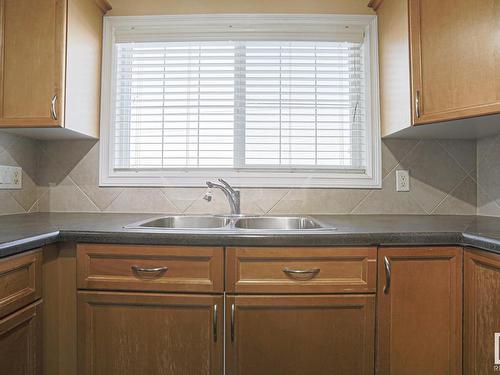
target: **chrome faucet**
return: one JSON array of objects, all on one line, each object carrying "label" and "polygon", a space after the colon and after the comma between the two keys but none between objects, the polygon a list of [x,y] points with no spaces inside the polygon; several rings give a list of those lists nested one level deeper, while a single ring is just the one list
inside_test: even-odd
[{"label": "chrome faucet", "polygon": [[[221,190],[225,195],[228,200],[231,210],[231,215],[238,215],[241,213],[240,206],[240,191],[232,188],[229,183],[224,180],[220,178],[218,180],[220,184],[207,181],[206,183],[209,188],[217,188]],[[211,194],[207,192],[204,197],[205,200],[209,202],[212,200]]]}]

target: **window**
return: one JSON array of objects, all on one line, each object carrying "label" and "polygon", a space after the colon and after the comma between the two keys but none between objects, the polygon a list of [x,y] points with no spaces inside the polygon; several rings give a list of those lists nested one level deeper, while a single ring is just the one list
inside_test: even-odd
[{"label": "window", "polygon": [[238,186],[304,187],[379,187],[381,177],[376,52],[376,18],[371,16],[314,16],[229,15],[209,16],[107,17],[105,23],[101,133],[101,159],[100,184],[106,186],[203,186],[207,178],[225,177]]}]

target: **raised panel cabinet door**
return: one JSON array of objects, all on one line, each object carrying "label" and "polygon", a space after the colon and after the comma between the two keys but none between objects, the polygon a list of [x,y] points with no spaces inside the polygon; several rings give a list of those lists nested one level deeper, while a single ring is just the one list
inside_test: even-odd
[{"label": "raised panel cabinet door", "polygon": [[0,88],[0,127],[41,127],[62,125],[62,105],[64,56],[66,0],[0,0],[1,31]]},{"label": "raised panel cabinet door", "polygon": [[497,39],[500,28],[500,2],[496,0],[409,0],[410,37],[413,123],[418,124],[477,116],[500,112],[500,44]]},{"label": "raised panel cabinet door", "polygon": [[375,295],[324,295],[318,296],[304,295],[298,296],[269,295],[265,296],[227,296],[226,307],[226,374],[231,375],[302,375],[306,374],[323,375],[363,375],[374,374],[374,355]]},{"label": "raised panel cabinet door", "polygon": [[464,256],[464,366],[465,374],[472,375],[492,374],[500,370],[500,255],[472,249],[466,249]]},{"label": "raised panel cabinet door", "polygon": [[178,295],[138,293],[100,292],[80,292],[78,294],[78,375],[141,375],[218,375],[222,375],[223,335],[223,297],[204,295]]},{"label": "raised panel cabinet door", "polygon": [[379,250],[379,259],[377,305],[377,374],[383,375],[462,374],[462,248],[454,247],[411,247],[407,248],[383,248]]},{"label": "raised panel cabinet door", "polygon": [[42,375],[42,331],[41,320],[42,306],[41,302],[37,302],[14,313],[0,320],[0,373],[11,375]]}]

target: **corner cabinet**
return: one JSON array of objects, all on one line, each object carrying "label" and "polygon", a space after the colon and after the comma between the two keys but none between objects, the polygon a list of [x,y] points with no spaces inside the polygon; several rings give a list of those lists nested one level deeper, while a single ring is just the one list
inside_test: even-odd
[{"label": "corner cabinet", "polygon": [[[477,375],[495,373],[500,370],[500,254],[494,254],[483,251],[467,248],[464,255],[464,307],[464,373],[468,375]],[[498,352],[494,353],[496,347]]]},{"label": "corner cabinet", "polygon": [[102,34],[102,19],[104,12],[111,8],[105,0],[0,0],[1,43],[0,74],[0,128],[62,128],[83,136],[98,137],[100,86],[101,44]]},{"label": "corner cabinet", "polygon": [[500,54],[500,45],[495,37],[500,29],[499,17],[500,13],[500,3],[496,0],[455,1],[451,0],[372,0],[370,4],[377,12],[379,19],[379,51],[380,67],[382,135],[387,136],[412,126],[500,113],[500,68],[498,62]]},{"label": "corner cabinet", "polygon": [[454,247],[411,247],[407,248],[380,248],[378,258],[378,274],[377,309],[378,332],[377,347],[377,374],[383,375],[438,374],[461,375],[462,369],[462,248]]}]

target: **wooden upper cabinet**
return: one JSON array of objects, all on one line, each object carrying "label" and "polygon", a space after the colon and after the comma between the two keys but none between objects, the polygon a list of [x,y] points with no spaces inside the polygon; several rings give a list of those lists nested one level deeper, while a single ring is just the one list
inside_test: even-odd
[{"label": "wooden upper cabinet", "polygon": [[466,249],[464,256],[464,374],[471,375],[494,374],[495,359],[500,360],[500,351],[495,353],[495,339],[498,350],[500,350],[500,337],[496,336],[500,334],[500,255],[472,249]]},{"label": "wooden upper cabinet", "polygon": [[378,326],[377,337],[377,374],[383,375],[462,374],[462,249],[457,247],[412,247],[408,248],[383,248],[379,250],[378,268],[377,317]]},{"label": "wooden upper cabinet", "polygon": [[371,2],[379,17],[379,47],[382,135],[387,136],[411,126],[479,116],[500,113],[500,44],[497,36],[500,30],[500,3],[496,0],[439,0],[380,0]]},{"label": "wooden upper cabinet", "polygon": [[[66,8],[64,1],[44,0],[0,0],[2,19],[2,64],[1,77],[2,81],[1,90],[1,125],[28,126],[56,126],[61,123],[51,117],[51,98],[56,97],[61,98],[64,63],[64,59],[61,52],[64,47],[64,15]],[[56,101],[55,112],[60,113],[60,101]]]},{"label": "wooden upper cabinet", "polygon": [[223,296],[140,293],[80,292],[78,294],[78,375],[132,374],[163,375],[221,375],[223,367]]},{"label": "wooden upper cabinet", "polygon": [[321,375],[374,375],[375,307],[375,295],[302,295],[288,296],[268,295],[266,296],[228,296],[226,300],[226,374],[231,375],[252,375],[261,374],[284,375],[304,375],[308,374]]},{"label": "wooden upper cabinet", "polygon": [[102,15],[110,6],[102,0],[0,0],[1,29],[0,42],[0,128],[64,128],[87,136],[98,137],[102,24]]}]

